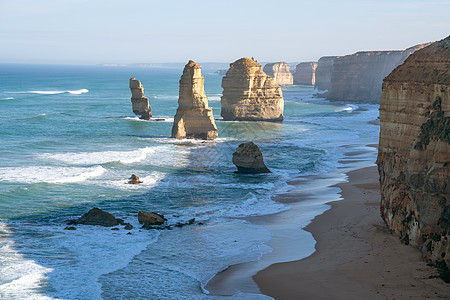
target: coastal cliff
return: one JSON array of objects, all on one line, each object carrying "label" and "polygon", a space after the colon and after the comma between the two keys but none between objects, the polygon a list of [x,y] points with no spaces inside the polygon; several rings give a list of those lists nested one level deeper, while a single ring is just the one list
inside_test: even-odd
[{"label": "coastal cliff", "polygon": [[131,100],[132,104],[132,109],[135,114],[142,116],[139,118],[143,119],[147,119],[148,121],[152,115],[151,108],[149,104],[149,99],[145,97],[144,96],[144,89],[140,81],[135,79],[136,78],[132,77],[129,82],[129,86],[132,94]]},{"label": "coastal cliff", "polygon": [[284,102],[281,88],[272,78],[264,73],[260,64],[249,58],[242,58],[230,64],[230,67],[225,76],[222,80],[223,94],[221,98],[221,114],[224,120],[255,121],[283,121]]},{"label": "coastal cliff", "polygon": [[381,96],[383,79],[395,68],[404,62],[407,57],[415,51],[424,47],[426,45],[422,44],[407,49],[403,51],[364,51],[349,55],[334,58],[333,64],[330,89],[325,96],[331,100],[339,100],[365,102],[378,103]]},{"label": "coastal cliff", "polygon": [[334,61],[337,57],[338,56],[324,56],[326,57],[321,57],[318,61],[315,73],[315,86],[314,84],[315,89],[319,90],[320,91],[330,90],[331,86],[331,77],[332,77]]},{"label": "coastal cliff", "polygon": [[293,83],[293,75],[291,74],[289,65],[285,62],[279,62],[275,63],[270,63],[265,65],[263,69],[263,71],[274,79],[276,83],[282,86],[292,85]]},{"label": "coastal cliff", "polygon": [[411,55],[402,65],[398,67],[384,79],[380,107],[380,133],[379,150],[377,162],[381,187],[381,215],[390,230],[399,236],[405,244],[410,244],[420,249],[425,259],[429,262],[444,268],[450,264],[449,241],[450,219],[450,55],[450,36]]},{"label": "coastal cliff", "polygon": [[303,62],[296,65],[296,71],[294,75],[294,81],[293,79],[294,84],[311,85],[315,86],[316,78],[316,69],[319,63],[315,62]]},{"label": "coastal cliff", "polygon": [[172,137],[177,139],[190,138],[209,140],[217,138],[218,132],[213,116],[212,109],[208,108],[208,101],[204,89],[204,78],[201,72],[201,67],[193,61],[191,59],[186,65],[180,80],[178,107],[174,120],[172,131]]}]

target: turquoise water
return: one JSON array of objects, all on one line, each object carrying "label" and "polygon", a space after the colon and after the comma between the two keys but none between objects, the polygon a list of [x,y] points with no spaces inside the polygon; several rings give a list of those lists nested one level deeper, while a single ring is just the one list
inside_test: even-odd
[{"label": "turquoise water", "polygon": [[[272,250],[266,244],[271,238],[271,232],[266,227],[249,223],[242,217],[275,213],[291,208],[287,205],[272,201],[271,196],[286,189],[287,180],[300,176],[335,172],[341,165],[339,161],[346,151],[343,145],[361,145],[377,143],[378,127],[366,123],[378,116],[378,105],[335,103],[313,97],[312,87],[294,86],[283,90],[285,101],[285,119],[283,123],[254,122],[225,122],[220,120],[221,77],[204,69],[206,93],[214,113],[219,131],[219,139],[214,141],[175,140],[170,138],[173,116],[176,111],[181,68],[124,68],[83,66],[0,65],[0,295],[6,299],[47,298],[69,299],[138,298],[144,294],[149,299],[181,299],[222,298],[209,295],[204,286],[216,273],[232,264],[255,260]],[[271,174],[255,175],[238,175],[231,161],[232,154],[240,143],[251,140],[259,145]],[[130,231],[79,225],[76,231],[63,231],[67,220],[79,217],[95,205],[136,226]],[[141,121],[132,113],[128,80],[133,76],[140,80],[151,103],[153,116],[165,121]],[[138,229],[137,214],[139,210],[155,211],[165,214],[169,224],[186,221],[194,217],[203,224],[163,231]],[[136,186],[124,184],[132,173],[138,175],[144,183]],[[238,299],[257,295],[238,295]]]}]

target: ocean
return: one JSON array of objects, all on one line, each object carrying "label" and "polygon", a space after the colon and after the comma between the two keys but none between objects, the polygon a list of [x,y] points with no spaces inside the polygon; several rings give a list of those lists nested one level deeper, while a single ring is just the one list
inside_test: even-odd
[{"label": "ocean", "polygon": [[[307,224],[313,216],[327,209],[326,187],[338,182],[332,180],[325,185],[315,184],[314,177],[338,174],[345,180],[344,173],[350,169],[375,164],[376,150],[365,145],[377,143],[380,128],[367,122],[377,119],[379,105],[332,102],[313,96],[315,92],[310,86],[295,86],[283,88],[285,103],[285,120],[281,123],[259,122],[224,122],[220,116],[221,77],[212,70],[203,70],[206,93],[214,114],[220,137],[215,141],[179,140],[169,138],[177,105],[179,81],[183,67],[161,68],[0,64],[0,299],[271,299],[251,292],[228,296],[211,295],[205,286],[213,276],[231,265],[259,260],[273,250],[267,244],[274,234],[268,227],[252,223],[247,217],[273,214],[290,210],[291,206],[273,200],[274,195],[293,189],[287,182],[300,177],[317,197],[309,201],[304,214],[297,217]],[[260,148],[271,174],[249,175],[236,174],[231,160],[233,152],[241,142],[254,141]],[[132,224],[135,228],[128,230],[79,225],[75,231],[64,230],[68,220],[75,219],[94,207],[98,207]],[[132,113],[128,83],[130,76],[140,80],[150,101],[153,117],[164,121],[143,121]],[[169,230],[142,230],[136,218],[139,210],[152,211],[164,214],[169,225],[195,218],[195,224]],[[314,241],[306,231],[305,243],[297,256],[306,257],[314,251]],[[132,173],[138,175],[144,183],[139,185],[125,184]],[[351,161],[344,159],[349,152],[354,151]],[[338,193],[333,190],[334,200],[340,199]]]}]

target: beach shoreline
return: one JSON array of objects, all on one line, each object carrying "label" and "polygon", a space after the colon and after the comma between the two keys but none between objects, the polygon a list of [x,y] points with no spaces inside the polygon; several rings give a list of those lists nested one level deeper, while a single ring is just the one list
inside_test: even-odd
[{"label": "beach shoreline", "polygon": [[446,299],[450,293],[450,286],[441,280],[436,269],[427,265],[421,258],[421,253],[413,247],[402,244],[397,237],[391,234],[385,226],[380,216],[379,209],[380,196],[377,169],[372,166],[347,172],[348,182],[338,184],[343,200],[330,203],[331,208],[315,218],[305,229],[313,234],[316,241],[316,251],[309,257],[296,261],[274,264],[257,273],[253,278],[261,292],[276,299],[433,299]]}]

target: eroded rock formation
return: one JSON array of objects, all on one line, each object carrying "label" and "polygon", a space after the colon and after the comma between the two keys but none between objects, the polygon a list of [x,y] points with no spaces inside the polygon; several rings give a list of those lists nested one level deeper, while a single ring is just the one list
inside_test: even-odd
[{"label": "eroded rock formation", "polygon": [[236,173],[250,174],[265,173],[271,173],[264,163],[262,154],[258,146],[252,142],[248,142],[239,145],[236,150],[233,154],[232,161],[234,163],[238,170]]},{"label": "eroded rock formation", "polygon": [[296,65],[296,71],[294,75],[294,81],[293,79],[294,84],[309,85],[313,85],[314,87],[316,80],[316,70],[318,63],[316,62],[303,62]]},{"label": "eroded rock formation", "polygon": [[201,72],[201,67],[191,60],[186,65],[180,80],[178,107],[174,120],[174,124],[172,130],[172,137],[180,139],[185,138],[191,138],[209,140],[217,138],[218,132],[214,119],[212,109],[208,108],[208,101],[204,89],[204,78]]},{"label": "eroded rock formation", "polygon": [[163,224],[166,220],[163,215],[158,214],[153,212],[139,211],[138,214],[138,219],[139,223],[145,225],[143,226],[155,225],[159,225]]},{"label": "eroded rock formation", "polygon": [[282,86],[286,86],[294,84],[293,83],[293,75],[291,74],[289,64],[285,62],[278,62],[276,63],[270,63],[265,65],[263,69],[263,71],[274,79],[276,83]]},{"label": "eroded rock formation", "polygon": [[119,221],[111,214],[100,209],[96,207],[92,209],[87,213],[82,216],[78,219],[71,222],[69,223],[72,224],[95,225],[101,226],[108,227],[119,225]]},{"label": "eroded rock formation", "polygon": [[411,54],[415,51],[424,47],[424,45],[418,45],[402,51],[364,51],[349,55],[337,57],[333,60],[333,67],[331,79],[331,86],[326,96],[330,100],[340,100],[364,102],[378,103],[380,99],[382,90],[382,81],[391,71],[399,65]]},{"label": "eroded rock formation", "polygon": [[147,119],[148,121],[152,115],[151,108],[149,104],[149,99],[145,97],[144,96],[144,88],[141,84],[139,80],[136,80],[133,76],[130,80],[129,86],[131,91],[132,95],[131,99],[133,112],[137,115],[138,115],[142,116],[139,118],[143,119]]},{"label": "eroded rock formation", "polygon": [[336,56],[324,56],[326,57],[321,57],[318,61],[316,70],[315,75],[315,89],[319,90],[320,91],[330,90],[331,86],[331,79],[333,71],[334,60],[338,57]]},{"label": "eroded rock formation", "polygon": [[418,247],[427,261],[443,267],[450,264],[449,242],[450,220],[450,51],[450,37],[447,38],[412,54],[402,65],[398,67],[384,80],[380,108],[380,139],[377,163],[380,176],[381,192],[381,214],[389,229],[396,234],[406,243]]},{"label": "eroded rock formation", "polygon": [[223,93],[221,100],[221,114],[224,120],[255,121],[283,121],[284,102],[282,94],[281,87],[275,82],[273,78],[265,74],[262,69],[260,64],[249,58],[242,58],[230,64],[230,67],[222,81]]}]

